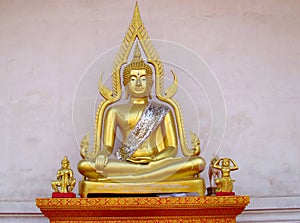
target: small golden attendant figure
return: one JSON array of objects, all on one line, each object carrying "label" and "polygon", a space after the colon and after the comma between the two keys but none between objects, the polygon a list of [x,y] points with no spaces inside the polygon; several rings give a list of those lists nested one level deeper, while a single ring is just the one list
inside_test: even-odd
[{"label": "small golden attendant figure", "polygon": [[[67,157],[65,156],[61,162],[61,170],[60,168],[57,172],[57,180],[52,181],[52,184],[51,184],[54,191],[52,195],[52,197],[76,197],[76,195],[71,191],[73,190],[76,183],[76,179],[74,178],[72,169],[70,169],[70,163]],[[60,191],[59,192],[58,187],[60,187]]]},{"label": "small golden attendant figure", "polygon": [[230,172],[233,171],[238,170],[238,167],[234,160],[233,160],[229,158],[220,158],[222,159],[219,159],[214,163],[213,167],[219,170],[221,170],[222,176],[221,178],[217,178],[215,181],[217,188],[216,196],[217,195],[236,195],[234,194],[236,193],[232,192],[233,188],[233,184],[234,180],[232,180],[230,176]]},{"label": "small golden attendant figure", "polygon": [[[81,155],[83,159],[78,164],[78,170],[84,177],[79,186],[79,192],[82,197],[86,197],[90,194],[115,193],[139,194],[194,192],[204,196],[205,187],[204,180],[199,176],[205,167],[205,161],[200,156],[200,142],[197,136],[191,133],[192,147],[187,145],[181,110],[177,102],[171,97],[175,95],[178,83],[175,73],[171,71],[174,77],[174,81],[168,89],[163,89],[163,82],[164,74],[163,65],[150,40],[141,20],[137,4],[136,5],[132,22],[114,62],[112,74],[113,90],[106,88],[99,80],[99,91],[104,99],[100,104],[96,115],[93,152],[89,152],[89,137],[85,136],[81,143]],[[122,98],[121,79],[126,92],[125,103],[114,104]],[[154,84],[157,101],[152,100],[151,90]],[[147,63],[142,58],[142,54],[139,46],[141,46],[147,58]],[[177,157],[178,148],[181,148],[184,157]],[[130,52],[134,48],[132,60],[128,63]],[[122,145],[116,146],[116,141],[120,141]]]},{"label": "small golden attendant figure", "polygon": [[210,186],[208,187],[207,188],[207,196],[214,196],[216,192],[217,186],[216,188],[216,183],[215,183],[217,178],[220,178],[220,175],[221,173],[219,169],[214,168],[214,165],[219,158],[216,154],[210,161],[208,172]]}]

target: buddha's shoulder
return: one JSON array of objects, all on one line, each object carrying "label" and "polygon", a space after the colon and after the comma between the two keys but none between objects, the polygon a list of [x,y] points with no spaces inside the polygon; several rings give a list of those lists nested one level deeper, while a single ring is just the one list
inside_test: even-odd
[{"label": "buddha's shoulder", "polygon": [[117,104],[110,107],[109,107],[107,112],[110,113],[114,113],[119,114],[125,112],[126,112],[131,109],[132,105],[127,103],[128,104]]}]

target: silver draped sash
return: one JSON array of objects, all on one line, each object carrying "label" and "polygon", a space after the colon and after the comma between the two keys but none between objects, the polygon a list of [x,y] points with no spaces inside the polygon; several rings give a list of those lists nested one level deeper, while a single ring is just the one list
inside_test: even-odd
[{"label": "silver draped sash", "polygon": [[156,129],[162,121],[167,113],[170,109],[170,108],[164,105],[153,102],[151,102],[144,111],[140,119],[128,136],[123,147],[116,152],[116,155],[119,160],[123,160],[123,161],[131,157],[134,153],[145,141]]}]

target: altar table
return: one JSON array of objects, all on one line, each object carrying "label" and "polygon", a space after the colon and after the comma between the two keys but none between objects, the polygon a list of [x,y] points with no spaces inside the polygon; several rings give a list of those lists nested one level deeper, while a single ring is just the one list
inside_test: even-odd
[{"label": "altar table", "polygon": [[140,197],[88,198],[36,198],[36,204],[44,215],[50,220],[50,223],[93,223],[100,222],[115,223],[119,222],[128,223],[180,223],[198,222],[213,223],[227,223],[236,222],[236,216],[240,214],[250,201],[250,196],[186,196],[184,197]]}]

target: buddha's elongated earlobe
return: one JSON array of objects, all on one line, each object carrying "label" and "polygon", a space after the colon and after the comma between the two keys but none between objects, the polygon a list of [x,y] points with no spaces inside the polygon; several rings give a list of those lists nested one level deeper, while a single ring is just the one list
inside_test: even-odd
[{"label": "buddha's elongated earlobe", "polygon": [[129,97],[128,88],[129,87],[125,86],[125,90],[126,94],[125,99],[127,100]]},{"label": "buddha's elongated earlobe", "polygon": [[149,91],[149,97],[148,95],[149,99],[152,99],[151,90],[153,85],[153,81],[151,77],[150,81],[151,79],[150,84],[150,91],[149,89],[150,93]]}]

